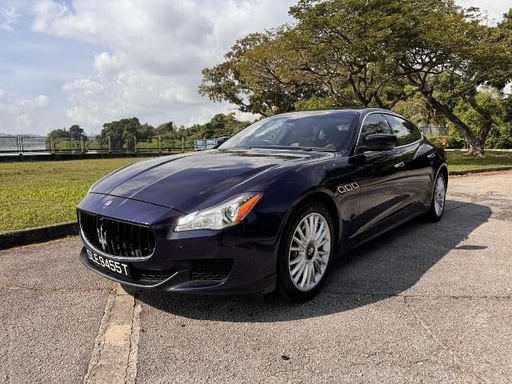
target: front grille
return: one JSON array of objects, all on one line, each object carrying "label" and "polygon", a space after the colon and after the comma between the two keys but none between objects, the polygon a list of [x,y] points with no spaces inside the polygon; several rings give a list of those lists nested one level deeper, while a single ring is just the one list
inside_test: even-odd
[{"label": "front grille", "polygon": [[220,259],[218,260],[205,260],[193,261],[191,267],[191,280],[209,281],[216,280],[225,280],[228,276],[231,271],[233,263],[233,260],[229,259]]},{"label": "front grille", "polygon": [[117,257],[125,257],[142,258],[151,256],[155,249],[155,238],[153,232],[149,227],[126,222],[118,221],[79,210],[78,214],[80,227],[82,235],[91,246],[109,255]]}]

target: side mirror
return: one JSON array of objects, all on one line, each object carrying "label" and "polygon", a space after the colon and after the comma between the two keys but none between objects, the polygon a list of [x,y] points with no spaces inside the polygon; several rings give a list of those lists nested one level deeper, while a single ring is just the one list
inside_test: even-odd
[{"label": "side mirror", "polygon": [[377,134],[370,134],[365,138],[364,143],[360,148],[360,151],[384,151],[394,149],[397,143],[397,139],[396,135],[390,134],[385,134],[379,133]]}]

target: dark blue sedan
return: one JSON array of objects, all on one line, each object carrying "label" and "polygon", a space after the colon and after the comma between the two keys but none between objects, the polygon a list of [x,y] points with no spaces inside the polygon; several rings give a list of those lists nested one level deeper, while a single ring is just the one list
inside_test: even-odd
[{"label": "dark blue sedan", "polygon": [[110,279],[131,286],[179,292],[218,293],[265,293],[276,291],[290,300],[306,300],[317,293],[326,277],[334,257],[419,215],[438,222],[444,212],[448,173],[444,151],[432,145],[411,121],[387,110],[375,109],[337,109],[280,114],[256,122],[212,150],[158,158],[136,163],[116,171],[96,182],[78,207],[80,234],[84,244],[80,257],[87,267]]}]

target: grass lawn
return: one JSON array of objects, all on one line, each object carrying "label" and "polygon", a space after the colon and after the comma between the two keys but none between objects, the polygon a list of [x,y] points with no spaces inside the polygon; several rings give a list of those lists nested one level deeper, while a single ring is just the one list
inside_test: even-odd
[{"label": "grass lawn", "polygon": [[[73,221],[76,221],[76,206],[85,195],[92,184],[98,179],[109,172],[127,164],[143,160],[139,158],[123,158],[119,159],[100,159],[80,160],[0,163],[0,232],[4,232]],[[450,172],[457,171],[512,166],[512,152],[487,152],[486,158],[478,159],[467,156],[460,151],[447,151]]]},{"label": "grass lawn", "polygon": [[56,161],[17,162],[0,164],[0,232],[9,231],[74,221],[76,220],[76,206],[85,195],[90,187],[97,179],[113,170],[130,163],[143,160],[142,158],[121,158],[119,159],[100,159]]},{"label": "grass lawn", "polygon": [[504,167],[512,167],[512,152],[492,151],[486,151],[486,157],[482,158],[475,158],[467,155],[465,151],[447,151],[449,171],[462,171],[497,168]]}]

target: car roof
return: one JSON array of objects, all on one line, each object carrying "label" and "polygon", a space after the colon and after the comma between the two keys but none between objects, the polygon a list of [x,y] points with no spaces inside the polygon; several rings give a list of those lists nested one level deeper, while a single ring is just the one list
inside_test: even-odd
[{"label": "car roof", "polygon": [[314,115],[323,113],[350,112],[362,116],[374,112],[394,114],[392,115],[398,115],[398,114],[390,110],[382,108],[368,107],[341,107],[339,108],[316,109],[308,110],[297,111],[287,112],[279,115],[303,115],[305,116],[310,115]]}]

